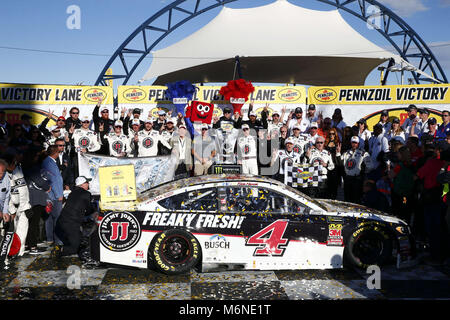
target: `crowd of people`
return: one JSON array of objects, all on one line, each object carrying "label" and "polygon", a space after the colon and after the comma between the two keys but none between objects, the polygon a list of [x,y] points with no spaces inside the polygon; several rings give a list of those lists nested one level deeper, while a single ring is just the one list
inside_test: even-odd
[{"label": "crowd of people", "polygon": [[428,245],[430,253],[429,264],[441,264],[449,255],[447,200],[450,158],[450,111],[442,111],[442,119],[431,118],[429,110],[411,105],[406,109],[408,117],[402,124],[398,117],[390,117],[388,109],[381,112],[379,122],[370,129],[365,119],[360,119],[354,124],[346,123],[341,110],[336,107],[331,118],[323,116],[314,105],[308,105],[304,111],[300,106],[288,113],[285,107],[278,111],[270,112],[267,104],[258,116],[250,102],[246,120],[241,112],[233,112],[233,107],[224,107],[221,117],[213,117],[212,124],[192,123],[180,113],[176,114],[160,109],[155,120],[150,111],[147,116],[138,108],[128,110],[124,107],[116,117],[110,116],[109,109],[99,100],[91,116],[80,117],[80,109],[74,107],[58,116],[55,125],[48,127],[48,122],[55,117],[50,109],[44,122],[36,126],[31,124],[29,115],[23,114],[21,122],[13,125],[7,123],[4,111],[0,110],[0,188],[0,207],[4,227],[14,219],[16,232],[23,241],[19,256],[25,253],[39,254],[38,242],[56,247],[55,255],[77,254],[89,261],[88,253],[80,254],[84,235],[80,233],[80,226],[94,216],[96,210],[92,205],[87,178],[78,175],[78,153],[92,153],[117,157],[145,157],[175,155],[179,161],[174,173],[176,178],[209,174],[213,165],[240,165],[242,174],[267,175],[285,183],[286,164],[320,164],[326,175],[325,184],[300,190],[314,197],[337,199],[339,187],[343,188],[344,200],[393,214],[403,219],[411,225],[417,241]]}]

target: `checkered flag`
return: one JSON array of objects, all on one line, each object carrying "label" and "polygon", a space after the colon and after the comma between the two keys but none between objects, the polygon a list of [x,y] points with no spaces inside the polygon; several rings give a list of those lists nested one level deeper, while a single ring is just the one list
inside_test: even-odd
[{"label": "checkered flag", "polygon": [[321,183],[325,182],[327,177],[326,170],[323,169],[322,165],[318,164],[305,164],[291,163],[287,161],[285,163],[285,184],[296,188],[319,187]]}]

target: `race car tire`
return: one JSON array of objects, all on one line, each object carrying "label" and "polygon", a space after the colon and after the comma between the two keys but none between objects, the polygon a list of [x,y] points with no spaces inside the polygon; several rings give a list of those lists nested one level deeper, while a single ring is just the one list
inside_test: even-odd
[{"label": "race car tire", "polygon": [[354,231],[349,237],[345,250],[345,257],[349,263],[357,267],[366,269],[371,265],[376,265],[380,266],[384,264],[392,257],[393,243],[392,237],[384,229],[377,226],[364,226]]},{"label": "race car tire", "polygon": [[186,273],[198,264],[201,256],[200,245],[197,239],[190,233],[184,230],[178,229],[170,229],[162,232],[156,235],[150,245],[149,250],[149,255],[155,268],[162,273],[173,275]]}]

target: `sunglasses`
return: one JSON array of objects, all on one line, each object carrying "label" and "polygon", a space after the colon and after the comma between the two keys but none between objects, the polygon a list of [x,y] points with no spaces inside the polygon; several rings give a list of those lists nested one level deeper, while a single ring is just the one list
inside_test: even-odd
[{"label": "sunglasses", "polygon": [[316,144],[324,144],[324,142],[316,142]]},{"label": "sunglasses", "polygon": [[107,110],[105,110],[100,113],[109,113],[109,111]]},{"label": "sunglasses", "polygon": [[71,114],[75,114],[73,115],[78,114],[79,114],[79,112],[71,112]]},{"label": "sunglasses", "polygon": [[91,122],[89,121],[84,121],[81,123],[85,123],[89,124]]},{"label": "sunglasses", "polygon": [[59,147],[64,147],[66,145],[60,144],[58,145],[57,143],[58,148]]}]

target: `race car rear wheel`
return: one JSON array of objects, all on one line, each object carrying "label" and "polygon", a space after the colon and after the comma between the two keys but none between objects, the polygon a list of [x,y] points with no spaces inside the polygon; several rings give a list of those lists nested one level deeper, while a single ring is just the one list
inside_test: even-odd
[{"label": "race car rear wheel", "polygon": [[154,267],[161,272],[168,274],[180,274],[188,272],[191,269],[200,261],[200,245],[195,237],[189,232],[179,229],[173,229],[162,232],[156,235],[149,248],[149,255],[153,262]]},{"label": "race car rear wheel", "polygon": [[380,266],[386,263],[392,257],[393,243],[391,236],[383,229],[377,226],[366,226],[356,230],[350,236],[345,251],[345,255],[349,263],[360,268],[366,268],[371,265],[376,265]]}]

